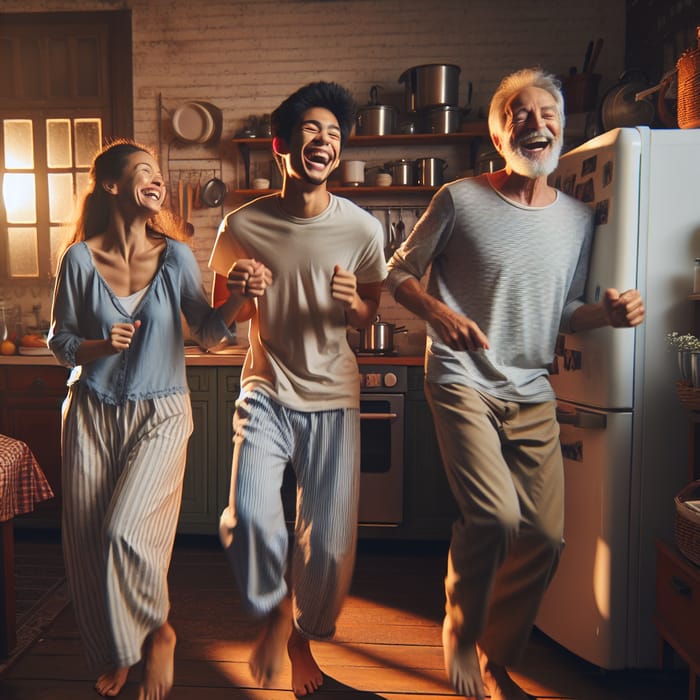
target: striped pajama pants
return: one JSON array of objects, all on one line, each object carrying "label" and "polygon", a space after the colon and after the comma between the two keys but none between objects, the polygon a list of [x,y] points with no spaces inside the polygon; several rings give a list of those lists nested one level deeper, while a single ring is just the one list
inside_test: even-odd
[{"label": "striped pajama pants", "polygon": [[334,636],[336,621],[351,583],[355,555],[359,490],[359,409],[342,409],[313,412],[302,412],[283,407],[261,391],[243,392],[237,403],[234,418],[234,447],[229,505],[221,516],[220,531],[221,539],[248,609],[254,616],[264,616],[273,610],[290,591],[287,582],[288,536],[280,493],[285,467],[291,462],[297,481],[297,499],[290,581],[295,626],[306,638],[323,640]]},{"label": "striped pajama pants", "polygon": [[118,406],[105,404],[78,383],[71,387],[63,406],[62,448],[63,492],[62,538],[67,577],[77,623],[92,667],[99,672],[132,665],[140,660],[145,638],[166,621],[169,611],[167,576],[180,506],[188,440],[193,428],[190,399],[186,393],[126,403]]}]

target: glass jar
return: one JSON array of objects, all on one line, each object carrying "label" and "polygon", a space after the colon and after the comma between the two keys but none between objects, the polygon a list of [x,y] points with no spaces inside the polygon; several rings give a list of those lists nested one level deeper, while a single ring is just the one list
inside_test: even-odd
[{"label": "glass jar", "polygon": [[0,303],[0,342],[7,340],[10,334],[10,330],[8,327],[6,309],[4,305]]}]

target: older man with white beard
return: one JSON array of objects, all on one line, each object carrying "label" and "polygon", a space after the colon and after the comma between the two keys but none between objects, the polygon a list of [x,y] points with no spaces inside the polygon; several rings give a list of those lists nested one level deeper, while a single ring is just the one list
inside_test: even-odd
[{"label": "older man with white beard", "polygon": [[[493,142],[506,161],[505,169],[449,183],[438,191],[411,234],[389,262],[388,286],[399,302],[427,322],[426,375],[425,387],[447,476],[461,514],[452,532],[445,583],[447,607],[442,630],[445,664],[450,683],[461,696],[483,700],[486,690],[493,700],[522,700],[530,697],[511,678],[506,668],[517,662],[526,646],[543,594],[556,569],[562,547],[563,521],[563,469],[553,391],[547,377],[558,333],[582,331],[602,326],[629,327],[643,322],[644,306],[639,291],[607,289],[600,303],[587,304],[582,301],[594,228],[592,209],[548,185],[547,178],[557,165],[562,143],[564,104],[558,80],[539,69],[523,69],[503,79],[490,104],[489,126]],[[430,268],[426,287],[419,283]]]}]

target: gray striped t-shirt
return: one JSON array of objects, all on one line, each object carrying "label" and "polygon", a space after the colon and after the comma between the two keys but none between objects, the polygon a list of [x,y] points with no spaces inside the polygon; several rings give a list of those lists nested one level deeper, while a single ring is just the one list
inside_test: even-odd
[{"label": "gray striped t-shirt", "polygon": [[538,402],[555,398],[546,371],[552,360],[559,330],[567,331],[573,311],[582,303],[594,230],[592,208],[559,191],[555,202],[545,207],[528,207],[506,199],[490,186],[486,175],[451,182],[439,190],[407,240],[389,263],[388,287],[392,292],[410,276],[420,280],[428,270],[427,290],[430,294],[476,322],[489,339],[490,349],[477,352],[455,351],[446,346],[429,326],[426,359],[427,379],[432,382],[465,384],[504,400],[524,402]]}]

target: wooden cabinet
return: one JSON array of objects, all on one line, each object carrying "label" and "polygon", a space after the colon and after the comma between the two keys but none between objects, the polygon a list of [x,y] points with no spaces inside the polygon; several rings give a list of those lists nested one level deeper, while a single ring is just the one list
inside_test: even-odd
[{"label": "wooden cabinet", "polygon": [[241,367],[219,367],[218,372],[218,387],[219,397],[217,419],[218,471],[218,492],[216,524],[218,528],[218,519],[223,509],[228,505],[233,447],[233,441],[232,422],[235,404],[240,392]]},{"label": "wooden cabinet", "polygon": [[[217,535],[220,514],[228,503],[232,453],[232,417],[240,389],[241,366],[188,366],[187,373],[192,402],[194,429],[189,442],[178,533]],[[26,442],[35,454],[57,497],[38,505],[34,513],[17,520],[16,527],[60,528],[61,494],[61,470],[60,447],[61,406],[66,394],[67,369],[56,366],[0,366],[0,431]],[[408,367],[408,389],[405,402],[404,465],[405,519],[398,527],[361,526],[360,536],[370,538],[430,540],[449,540],[452,524],[458,512],[445,475],[435,435],[432,418],[423,390],[423,367]]]},{"label": "wooden cabinet", "polygon": [[424,394],[424,371],[422,367],[410,367],[408,374],[408,391],[406,399],[406,433],[404,453],[406,457],[406,498],[409,523],[413,532],[422,539],[449,539],[453,522],[458,516],[458,509],[447,481],[435,433],[432,415]]},{"label": "wooden cabinet", "polygon": [[696,682],[700,672],[700,633],[698,629],[700,622],[700,567],[695,566],[678,551],[675,546],[659,542],[657,548],[656,593],[656,606],[655,623],[659,632],[661,658],[664,665],[671,665],[673,650],[689,665],[689,700],[700,700],[700,685]]},{"label": "wooden cabinet", "polygon": [[34,366],[0,366],[1,383],[4,387],[0,397],[0,432],[26,443],[32,451],[54,492],[55,498],[37,504],[34,511],[17,520],[18,526],[55,528],[60,526],[61,508],[61,455],[60,451],[61,407],[66,394],[67,369],[59,366],[38,365]]},{"label": "wooden cabinet", "polygon": [[[191,395],[194,429],[188,445],[187,462],[178,532],[190,534],[216,534],[219,516],[227,502],[232,452],[231,423],[234,402],[239,392],[241,367],[188,367],[187,372]],[[61,409],[66,393],[67,369],[57,366],[8,366],[0,366],[0,432],[25,442],[35,455],[54,492],[55,498],[36,505],[34,512],[16,520],[15,525],[21,528],[60,528],[61,508],[61,454],[60,449]]]},{"label": "wooden cabinet", "polygon": [[216,421],[217,399],[217,384],[216,367],[188,368],[187,375],[191,399],[194,428],[188,444],[187,455],[187,463],[183,487],[182,501],[178,527],[178,532],[191,533],[211,531],[218,487],[216,476],[217,448],[216,439]]},{"label": "wooden cabinet", "polygon": [[217,534],[220,513],[227,504],[232,452],[232,418],[235,401],[239,394],[241,367],[188,367],[187,374],[190,388],[193,412],[194,430],[188,445],[187,467],[183,487],[182,504],[178,526],[178,533],[197,534]]}]

